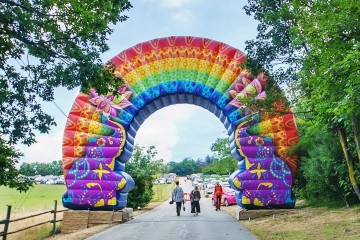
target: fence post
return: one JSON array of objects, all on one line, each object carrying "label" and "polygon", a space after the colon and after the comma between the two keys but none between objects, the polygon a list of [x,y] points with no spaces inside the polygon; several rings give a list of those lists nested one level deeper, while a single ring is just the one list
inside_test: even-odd
[{"label": "fence post", "polygon": [[4,225],[4,229],[3,238],[1,239],[6,240],[7,238],[7,234],[10,221],[11,209],[11,205],[8,205],[7,208],[6,220]]},{"label": "fence post", "polygon": [[57,207],[57,200],[54,200],[54,210],[53,215],[54,213],[53,218],[53,236],[55,235],[56,231],[56,221]]},{"label": "fence post", "polygon": [[87,220],[86,229],[87,229],[89,225],[90,213],[90,211],[91,213],[90,208],[88,208],[88,216]]}]

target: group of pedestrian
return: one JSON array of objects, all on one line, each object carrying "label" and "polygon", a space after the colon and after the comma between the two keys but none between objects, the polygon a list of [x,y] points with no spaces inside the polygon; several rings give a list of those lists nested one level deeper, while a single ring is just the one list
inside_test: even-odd
[{"label": "group of pedestrian", "polygon": [[[176,204],[176,210],[177,216],[180,216],[181,208],[182,204],[185,212],[185,205],[184,207],[185,202],[183,190],[179,185],[179,181],[177,180],[175,181],[176,187],[173,189],[172,194],[172,198],[171,203],[175,202]],[[190,196],[191,208],[191,212],[194,216],[198,216],[200,212],[200,204],[201,194],[198,185],[195,185],[194,189],[191,191]],[[220,206],[222,195],[222,189],[221,185],[217,182],[214,190],[215,202],[215,209],[216,211],[220,210]]]}]

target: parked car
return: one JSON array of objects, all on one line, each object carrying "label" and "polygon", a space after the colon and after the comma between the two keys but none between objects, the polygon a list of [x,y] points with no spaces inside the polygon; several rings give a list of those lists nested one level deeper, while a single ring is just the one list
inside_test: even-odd
[{"label": "parked car", "polygon": [[165,184],[166,183],[166,179],[162,178],[160,178],[158,182],[160,183],[158,184]]},{"label": "parked car", "polygon": [[213,194],[214,188],[215,186],[214,185],[209,183],[210,184],[207,184],[206,190],[205,190],[207,194]]},{"label": "parked car", "polygon": [[[235,190],[232,189],[228,187],[223,187],[223,192],[221,201],[221,205],[227,206],[236,204]],[[215,205],[215,197],[213,194],[212,199],[212,203],[214,207]]]},{"label": "parked car", "polygon": [[46,184],[51,185],[53,185],[57,183],[53,180],[51,179],[47,181],[46,180]]},{"label": "parked car", "polygon": [[173,183],[173,180],[169,178],[167,180],[166,178],[166,183],[169,184]]},{"label": "parked car", "polygon": [[63,178],[59,178],[58,179],[57,178],[55,182],[57,183],[55,184],[65,184],[65,180]]},{"label": "parked car", "polygon": [[200,189],[202,188],[203,184],[203,179],[199,178],[196,179],[196,180]]}]

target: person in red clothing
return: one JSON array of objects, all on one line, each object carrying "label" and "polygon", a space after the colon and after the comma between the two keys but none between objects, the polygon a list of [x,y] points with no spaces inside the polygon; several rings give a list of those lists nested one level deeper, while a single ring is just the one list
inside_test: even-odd
[{"label": "person in red clothing", "polygon": [[219,183],[220,182],[216,182],[216,185],[214,189],[215,202],[216,211],[221,209],[220,208],[220,207],[222,195],[223,192],[222,187]]}]

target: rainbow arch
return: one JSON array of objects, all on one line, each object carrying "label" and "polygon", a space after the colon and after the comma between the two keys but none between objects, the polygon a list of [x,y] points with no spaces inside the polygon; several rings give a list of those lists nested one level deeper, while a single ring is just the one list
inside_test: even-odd
[{"label": "rainbow arch", "polygon": [[[253,78],[239,66],[247,60],[243,52],[224,43],[205,38],[172,36],[173,37],[161,38],[138,44],[120,53],[110,60],[116,68],[116,74],[124,79],[125,84],[118,88],[119,95],[99,95],[92,89],[89,94],[79,93],[70,112],[64,133],[63,148],[63,166],[67,189],[63,197],[63,206],[73,209],[120,209],[126,207],[127,195],[135,183],[125,171],[125,164],[131,156],[134,146],[134,140],[137,131],[146,118],[159,109],[174,104],[184,103],[197,105],[208,110],[218,117],[228,132],[232,154],[239,162],[239,170],[230,175],[229,182],[236,191],[237,204],[244,207],[294,207],[295,200],[291,189],[293,178],[297,170],[297,157],[287,155],[287,150],[298,141],[298,134],[293,114],[275,115],[251,113],[241,101],[245,98],[255,98],[259,100],[266,98],[265,87],[267,82],[263,75]],[[283,109],[283,105],[276,103]]]}]

